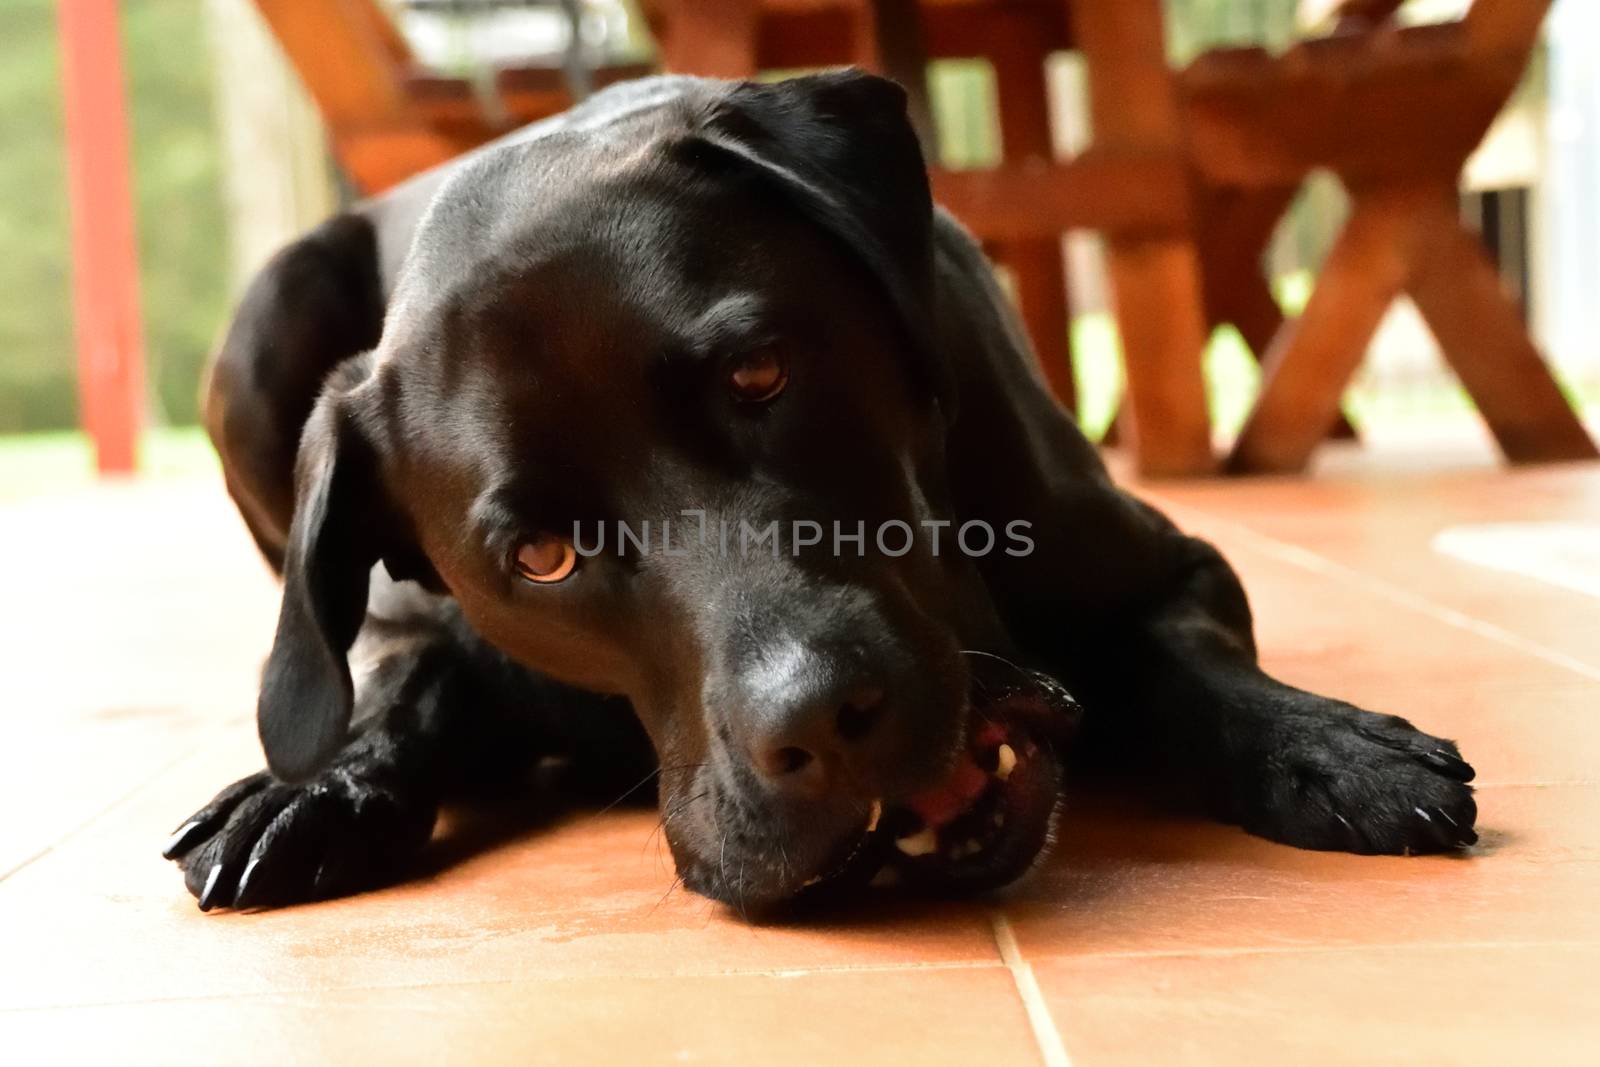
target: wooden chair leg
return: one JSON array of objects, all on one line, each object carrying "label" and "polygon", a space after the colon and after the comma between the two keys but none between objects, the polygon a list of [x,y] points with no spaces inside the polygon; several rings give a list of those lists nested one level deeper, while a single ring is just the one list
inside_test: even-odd
[{"label": "wooden chair leg", "polygon": [[1188,476],[1211,473],[1215,468],[1201,359],[1206,339],[1199,307],[1199,268],[1192,244],[1178,240],[1133,240],[1113,237],[1106,241],[1105,259],[1124,355],[1126,404],[1121,416],[1120,439],[1131,444],[1140,473],[1149,476]]},{"label": "wooden chair leg", "polygon": [[1451,198],[1439,200],[1420,239],[1415,269],[1407,287],[1443,352],[1481,413],[1507,459],[1517,463],[1597,458],[1600,454],[1535,348],[1511,299],[1506,295],[1480,241],[1461,226]]},{"label": "wooden chair leg", "polygon": [[662,4],[663,15],[658,44],[664,69],[674,72],[726,78],[750,78],[759,72],[758,48],[759,0],[672,0]]},{"label": "wooden chair leg", "polygon": [[[1191,235],[1110,233],[1105,236],[1105,257],[1124,353],[1129,405],[1126,438],[1132,442],[1139,470],[1146,475],[1195,475],[1215,468],[1201,359],[1206,338],[1198,254]],[[1177,102],[1165,52],[1160,0],[1072,0],[1067,6],[1075,39],[1085,58],[1095,148],[1181,155],[1183,149]]]},{"label": "wooden chair leg", "polygon": [[[1263,271],[1262,260],[1280,219],[1291,205],[1299,186],[1285,186],[1258,192],[1238,190],[1208,190],[1200,194],[1196,222],[1203,274],[1208,324],[1212,329],[1227,322],[1236,328],[1259,363],[1286,321]],[[1354,439],[1359,435],[1341,412],[1329,436],[1341,439]]]},{"label": "wooden chair leg", "polygon": [[[1077,402],[1070,334],[1070,312],[1065,261],[1060,236],[1005,242],[996,251],[1014,277],[1019,311],[1033,344],[1042,372],[1055,397],[1069,410],[1075,411]],[[1012,20],[1003,24],[1010,31],[993,55],[1002,155],[1007,164],[1054,159],[1046,68],[1047,51],[1039,45],[1044,36],[1029,22]]]},{"label": "wooden chair leg", "polygon": [[927,83],[927,54],[918,0],[870,0],[870,20],[866,35],[875,53],[875,61],[864,64],[898,81],[906,89],[908,118],[920,141],[930,165],[938,160],[938,140]]},{"label": "wooden chair leg", "polygon": [[1284,318],[1264,278],[1261,261],[1275,227],[1296,191],[1289,189],[1258,194],[1239,191],[1202,194],[1196,211],[1197,237],[1202,258],[1207,316],[1212,326],[1232,322],[1258,357],[1267,351]]},{"label": "wooden chair leg", "polygon": [[1382,317],[1407,282],[1427,194],[1414,189],[1377,191],[1357,198],[1354,212],[1329,255],[1303,315],[1280,331],[1263,361],[1263,387],[1227,462],[1227,470],[1240,473],[1297,473],[1304,469],[1314,449],[1334,423],[1345,386],[1361,362]]},{"label": "wooden chair leg", "polygon": [[1052,392],[1060,403],[1070,411],[1076,411],[1077,398],[1070,335],[1070,318],[1064,257],[1059,239],[1010,242],[997,247],[997,257],[1010,271],[1014,280],[1018,310],[1032,342],[1040,368]]}]

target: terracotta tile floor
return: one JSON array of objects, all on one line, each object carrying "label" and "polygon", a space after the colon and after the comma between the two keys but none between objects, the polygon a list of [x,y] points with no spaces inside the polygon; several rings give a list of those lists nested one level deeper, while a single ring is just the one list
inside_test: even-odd
[{"label": "terracotta tile floor", "polygon": [[1600,545],[1600,465],[1506,473],[1457,465],[1426,471],[1360,461],[1313,479],[1156,487],[1152,495],[1185,526],[1220,543],[1246,577],[1257,609],[1265,660],[1290,681],[1404,715],[1458,740],[1479,769],[1482,842],[1469,858],[1375,859],[1295,852],[1102,790],[1072,796],[1055,856],[1029,881],[987,904],[878,903],[812,927],[752,927],[673,886],[651,813],[571,814],[542,829],[459,821],[441,827],[434,873],[415,883],[327,905],[248,915],[199,913],[157,851],[167,831],[217,787],[258,765],[250,719],[254,678],[273,623],[276,591],[215,484],[119,485],[0,506],[4,739],[0,754],[0,1052],[11,1062],[840,1063],[1594,1063],[1600,1048],[1600,600],[1578,591],[1437,552],[1441,530],[1509,521],[1593,524]]}]

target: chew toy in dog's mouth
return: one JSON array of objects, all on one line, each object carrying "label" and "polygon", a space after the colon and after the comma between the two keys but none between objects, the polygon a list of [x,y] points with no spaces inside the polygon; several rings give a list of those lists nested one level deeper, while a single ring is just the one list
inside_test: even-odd
[{"label": "chew toy in dog's mouth", "polygon": [[1045,676],[1019,670],[1003,683],[975,683],[965,746],[942,784],[907,797],[876,802],[867,811],[864,832],[834,872],[815,881],[808,891],[834,891],[845,886],[902,884],[911,888],[941,893],[974,893],[1003,886],[1021,876],[1037,860],[1047,843],[1061,788],[1061,753],[1076,727],[1081,710],[1061,686]]}]

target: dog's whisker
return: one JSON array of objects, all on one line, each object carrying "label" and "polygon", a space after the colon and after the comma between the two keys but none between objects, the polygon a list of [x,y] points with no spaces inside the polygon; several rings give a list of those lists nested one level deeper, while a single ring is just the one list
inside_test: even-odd
[{"label": "dog's whisker", "polygon": [[680,874],[673,879],[671,883],[658,901],[653,905],[649,914],[652,914],[661,907],[674,892],[683,886],[683,876]]},{"label": "dog's whisker", "polygon": [[624,802],[655,778],[659,776],[664,778],[669,775],[698,770],[708,765],[704,760],[700,762],[657,766],[617,797],[594,813],[595,817],[606,814]]},{"label": "dog's whisker", "polygon": [[680,799],[661,815],[641,849],[648,848],[667,827],[671,820],[691,805],[702,800],[708,795],[709,791],[703,791],[692,796]]},{"label": "dog's whisker", "polygon": [[973,649],[958,649],[958,653],[964,655],[982,657],[995,660],[1014,669],[1021,670],[1020,666],[1005,656],[983,650]]},{"label": "dog's whisker", "polygon": [[777,843],[781,860],[780,877],[786,881],[791,878],[794,872],[785,847],[785,840],[788,833],[781,833],[777,839]]},{"label": "dog's whisker", "polygon": [[597,816],[606,814],[622,803],[657,776],[660,772],[660,768],[653,768],[650,772],[608,804],[595,813]]},{"label": "dog's whisker", "polygon": [[743,921],[749,924],[749,917],[746,906],[745,859],[741,855],[736,886],[739,911]]},{"label": "dog's whisker", "polygon": [[719,877],[723,884],[727,885],[726,856],[726,851],[727,835],[725,830],[719,836],[719,854],[718,859]]},{"label": "dog's whisker", "polygon": [[657,772],[664,777],[671,775],[676,775],[699,770],[711,765],[709,761],[698,761],[700,762],[686,763],[658,767]]}]

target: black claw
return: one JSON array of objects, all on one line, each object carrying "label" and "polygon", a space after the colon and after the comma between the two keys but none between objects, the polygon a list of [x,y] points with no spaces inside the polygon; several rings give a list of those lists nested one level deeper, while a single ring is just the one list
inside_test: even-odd
[{"label": "black claw", "polygon": [[1477,842],[1477,835],[1470,825],[1463,827],[1460,822],[1441,807],[1434,806],[1426,811],[1420,808],[1416,810],[1428,825],[1429,831],[1441,849],[1453,849],[1464,848]]},{"label": "black claw", "polygon": [[252,855],[238,881],[237,887],[233,895],[231,907],[237,910],[248,906],[248,896],[252,886],[252,880],[259,866],[259,858]]},{"label": "black claw", "polygon": [[1426,809],[1418,808],[1417,812],[1426,825],[1425,833],[1431,840],[1426,850],[1432,852],[1453,848],[1456,832],[1449,824],[1440,820],[1433,814],[1429,814]]},{"label": "black claw", "polygon": [[1450,843],[1453,847],[1462,848],[1470,846],[1477,842],[1478,836],[1471,825],[1464,826],[1440,807],[1433,810],[1447,822],[1453,834]]},{"label": "black claw", "polygon": [[1333,816],[1342,828],[1344,837],[1342,844],[1346,850],[1357,853],[1370,851],[1370,845],[1353,823],[1338,812],[1332,812]]},{"label": "black claw", "polygon": [[330,873],[328,863],[325,858],[318,865],[311,882],[313,898],[329,895],[330,881]]},{"label": "black claw", "polygon": [[266,787],[270,780],[264,772],[236,781],[218,793],[209,804],[180,825],[163,848],[163,856],[170,860],[179,858],[197,845],[225,822],[240,804]]},{"label": "black claw", "polygon": [[221,894],[220,889],[223,865],[220,861],[213,865],[208,875],[206,882],[198,900],[198,906],[202,912],[208,912],[214,907],[221,903]]},{"label": "black claw", "polygon": [[1420,759],[1446,776],[1461,782],[1470,782],[1475,776],[1475,771],[1468,763],[1448,751],[1441,749],[1437,749],[1419,755]]},{"label": "black claw", "polygon": [[202,840],[207,835],[209,819],[195,818],[180,826],[164,846],[162,852],[164,858],[170,860],[176,859],[187,852]]}]

